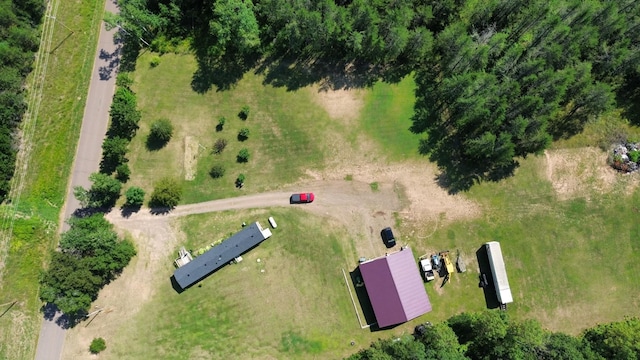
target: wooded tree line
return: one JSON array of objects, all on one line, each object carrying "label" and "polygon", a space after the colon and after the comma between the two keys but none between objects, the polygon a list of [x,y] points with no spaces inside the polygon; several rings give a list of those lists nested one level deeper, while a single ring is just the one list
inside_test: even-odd
[{"label": "wooded tree line", "polygon": [[118,276],[136,253],[133,243],[126,239],[120,240],[110,224],[100,212],[87,217],[78,218],[74,217],[69,220],[70,228],[67,232],[63,233],[59,245],[61,251],[53,251],[48,269],[43,275],[41,281],[40,298],[45,302],[55,304],[63,313],[73,316],[83,316],[90,308],[91,302],[97,298],[99,290]]},{"label": "wooded tree line", "polygon": [[9,191],[9,184],[14,172],[18,142],[17,129],[26,109],[24,83],[26,77],[32,68],[34,55],[39,45],[39,33],[38,29],[44,9],[44,2],[36,0],[0,0],[0,201],[5,199]]},{"label": "wooded tree line", "polygon": [[364,86],[379,80],[394,81],[413,73],[417,83],[412,131],[426,135],[418,150],[436,162],[443,172],[443,181],[454,191],[469,189],[476,181],[501,179],[512,174],[520,158],[541,153],[553,139],[571,136],[581,131],[588,120],[615,106],[638,110],[640,69],[640,3],[632,0],[609,1],[593,0],[489,0],[471,4],[463,0],[319,0],[311,1],[277,0],[120,0],[122,14],[109,20],[123,25],[131,36],[130,42],[139,43],[142,37],[157,51],[170,51],[172,44],[188,38],[201,66],[193,79],[194,90],[205,91],[214,85],[221,89],[229,87],[251,68],[265,72],[265,82],[294,89],[320,80],[334,87]]},{"label": "wooded tree line", "polygon": [[478,313],[464,313],[457,315],[442,323],[417,327],[413,337],[380,340],[348,358],[350,360],[430,360],[497,359],[510,360],[521,359],[571,360],[640,359],[640,319],[629,318],[622,321],[599,325],[589,329],[579,336],[573,336],[558,332],[545,331],[536,321],[528,320],[521,322],[510,320],[506,312],[496,311],[485,311]]}]

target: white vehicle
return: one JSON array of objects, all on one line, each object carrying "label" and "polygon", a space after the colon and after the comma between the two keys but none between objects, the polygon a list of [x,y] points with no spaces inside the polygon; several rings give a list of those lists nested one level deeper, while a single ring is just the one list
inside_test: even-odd
[{"label": "white vehicle", "polygon": [[268,220],[268,221],[272,227],[273,229],[277,228],[277,224],[274,219],[273,217],[269,217]]},{"label": "white vehicle", "polygon": [[431,261],[428,257],[427,259],[421,259],[420,261],[420,265],[425,281],[430,281],[435,279],[435,278],[432,266]]},{"label": "white vehicle", "polygon": [[503,305],[513,302],[513,299],[508,280],[504,261],[501,250],[500,243],[494,241],[485,243],[485,247],[487,251],[488,256],[497,297],[500,304]]}]

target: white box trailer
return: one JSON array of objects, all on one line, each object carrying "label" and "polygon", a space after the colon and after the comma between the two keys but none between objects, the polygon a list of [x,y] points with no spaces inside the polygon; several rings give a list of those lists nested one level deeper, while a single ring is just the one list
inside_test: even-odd
[{"label": "white box trailer", "polygon": [[497,298],[500,304],[505,304],[512,303],[513,299],[508,280],[504,261],[501,250],[500,243],[495,241],[485,243],[485,248],[486,248],[494,282]]}]

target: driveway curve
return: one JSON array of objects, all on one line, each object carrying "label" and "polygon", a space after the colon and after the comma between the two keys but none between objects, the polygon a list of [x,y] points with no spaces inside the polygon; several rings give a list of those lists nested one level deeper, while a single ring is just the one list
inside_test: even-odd
[{"label": "driveway curve", "polygon": [[[113,210],[105,217],[111,222],[122,227],[127,228],[126,223],[146,221],[163,221],[164,219],[181,217],[189,215],[231,210],[291,206],[313,212],[334,215],[346,210],[365,209],[369,212],[392,211],[401,211],[402,205],[392,186],[382,188],[376,191],[372,191],[369,184],[356,181],[328,180],[310,182],[297,190],[285,191],[275,191],[222,199],[178,206],[169,212],[157,214],[153,212],[148,208],[144,208],[133,214],[125,214],[119,209]],[[316,196],[314,203],[308,204],[290,204],[289,200],[291,193],[298,192],[314,192]]]}]

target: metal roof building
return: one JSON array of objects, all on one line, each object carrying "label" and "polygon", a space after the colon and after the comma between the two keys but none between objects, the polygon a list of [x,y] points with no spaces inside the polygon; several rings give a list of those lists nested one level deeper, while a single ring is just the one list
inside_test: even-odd
[{"label": "metal roof building", "polygon": [[388,255],[364,262],[359,265],[363,280],[373,308],[378,325],[381,328],[398,324],[411,320],[432,310],[432,308],[412,252],[408,247],[400,251]]},{"label": "metal roof building", "polygon": [[178,285],[184,290],[230,262],[234,259],[262,242],[271,236],[271,232],[268,228],[263,229],[257,221],[246,226],[240,231],[213,248],[189,262],[183,266],[176,269],[173,276]]}]

